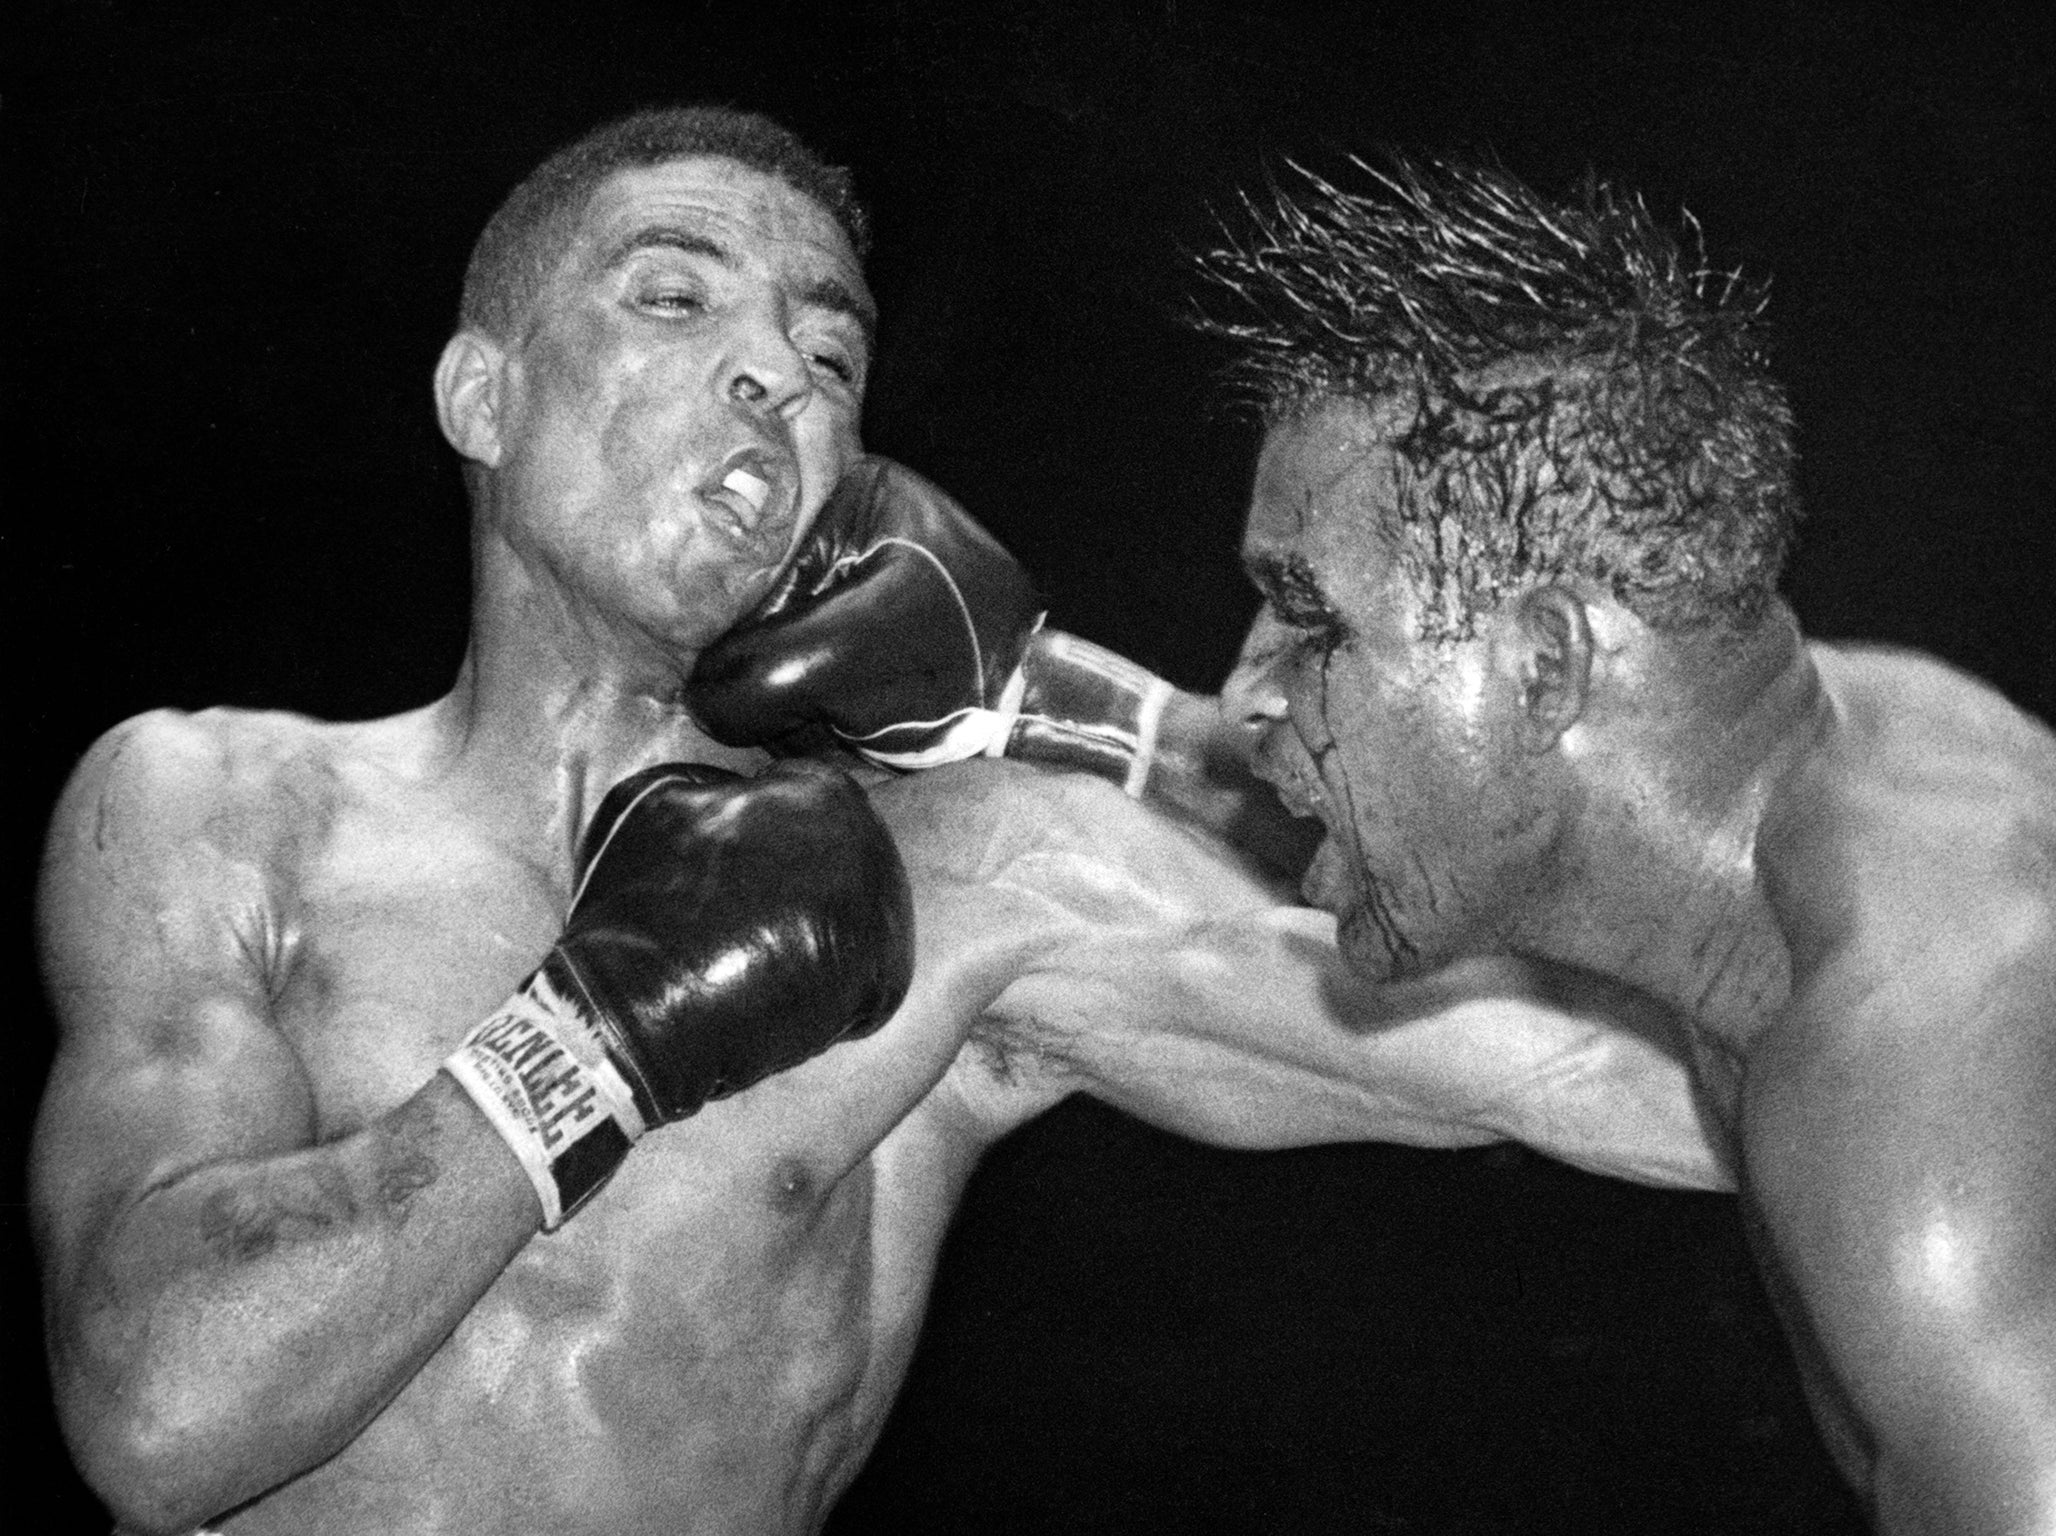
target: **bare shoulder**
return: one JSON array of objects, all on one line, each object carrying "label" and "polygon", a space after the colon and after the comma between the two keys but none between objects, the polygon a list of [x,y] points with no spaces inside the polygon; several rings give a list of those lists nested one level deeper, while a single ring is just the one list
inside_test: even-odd
[{"label": "bare shoulder", "polygon": [[89,749],[72,775],[54,813],[46,853],[54,874],[84,857],[137,874],[136,861],[191,852],[196,841],[215,851],[259,861],[308,806],[309,766],[333,754],[322,751],[324,734],[333,729],[293,715],[218,709],[193,714],[163,709],[135,717],[110,730]]},{"label": "bare shoulder", "polygon": [[2056,792],[2056,733],[1980,678],[1925,653],[1876,645],[1812,642],[1810,652],[1843,721],[1868,750],[1888,755],[1895,764],[1925,758],[1952,765],[1976,758],[2017,776],[2018,788]]},{"label": "bare shoulder", "polygon": [[1822,760],[1837,797],[1852,809],[1874,812],[1873,835],[1895,826],[1939,856],[1946,838],[1967,857],[1988,858],[2009,845],[2049,848],[2056,837],[2056,733],[1982,681],[1930,656],[1882,647],[1814,646],[1815,659],[1835,712],[1835,728]]},{"label": "bare shoulder", "polygon": [[132,952],[141,933],[153,935],[153,947],[199,963],[224,946],[242,947],[332,819],[349,766],[391,733],[390,724],[333,726],[288,713],[216,709],[193,713],[162,709],[134,717],[106,733],[86,752],[59,799],[47,834],[38,898],[38,927],[47,982],[60,1002],[75,989],[107,981],[146,958]]},{"label": "bare shoulder", "polygon": [[80,799],[89,797],[102,833],[107,831],[104,818],[121,815],[121,802],[140,795],[154,812],[205,806],[211,810],[232,799],[262,800],[268,792],[279,765],[299,753],[325,729],[316,722],[289,714],[225,709],[190,712],[162,708],[131,718],[108,731],[84,755],[70,782],[59,810],[77,810]]},{"label": "bare shoulder", "polygon": [[[424,711],[370,722],[330,723],[287,712],[217,708],[196,712],[161,709],[133,717],[105,733],[83,756],[58,803],[53,834],[90,831],[93,844],[104,849],[112,838],[136,842],[181,837],[204,828],[210,840],[247,848],[249,839],[273,840],[322,815],[346,781],[397,767],[420,751]],[[53,836],[53,852],[66,846]]]},{"label": "bare shoulder", "polygon": [[897,779],[873,788],[873,804],[891,829],[914,879],[970,886],[1001,884],[1027,889],[1120,927],[1136,919],[1153,924],[1273,906],[1291,896],[1250,862],[1209,834],[1139,802],[1099,778],[1004,760],[976,760]]},{"label": "bare shoulder", "polygon": [[1852,986],[1869,986],[1888,973],[1903,988],[1919,977],[1960,999],[1988,990],[1994,978],[2032,972],[2041,979],[2028,990],[2046,991],[2056,950],[2056,734],[1980,680],[1923,654],[1869,647],[1815,646],[1816,662],[1835,711],[1835,726],[1782,818],[1768,860],[1794,934],[1795,981],[1822,967]]}]

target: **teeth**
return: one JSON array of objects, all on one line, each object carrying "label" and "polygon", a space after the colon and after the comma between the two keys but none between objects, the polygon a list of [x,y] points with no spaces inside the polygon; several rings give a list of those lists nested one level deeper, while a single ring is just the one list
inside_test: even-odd
[{"label": "teeth", "polygon": [[753,512],[761,512],[769,498],[771,487],[768,482],[740,467],[736,467],[727,474],[721,483],[723,488],[732,492],[748,503]]},{"label": "teeth", "polygon": [[1321,798],[1318,790],[1294,774],[1288,785],[1281,787],[1280,798],[1294,817],[1313,818],[1318,817]]}]

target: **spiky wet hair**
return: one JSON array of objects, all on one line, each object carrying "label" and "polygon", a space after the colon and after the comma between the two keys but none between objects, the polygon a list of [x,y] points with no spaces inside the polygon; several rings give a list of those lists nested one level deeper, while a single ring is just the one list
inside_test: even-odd
[{"label": "spiky wet hair", "polygon": [[1247,231],[1200,258],[1201,271],[1228,294],[1229,310],[1202,314],[1201,328],[1240,344],[1234,375],[1273,426],[1336,397],[1411,407],[1396,443],[1400,484],[1393,537],[1429,600],[1431,634],[1462,637],[1501,595],[1549,579],[1580,578],[1599,585],[1657,629],[1750,628],[1773,596],[1797,519],[1790,412],[1782,388],[1768,375],[1761,337],[1763,290],[1706,270],[1695,224],[1685,221],[1694,257],[1652,218],[1642,200],[1589,176],[1569,200],[1548,201],[1500,169],[1392,158],[1352,163],[1368,184],[1356,192],[1294,168],[1304,187],[1245,202]]}]

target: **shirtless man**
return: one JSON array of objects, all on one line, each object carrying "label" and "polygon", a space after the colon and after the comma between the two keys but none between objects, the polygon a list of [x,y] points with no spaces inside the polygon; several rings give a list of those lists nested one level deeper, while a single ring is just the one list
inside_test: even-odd
[{"label": "shirtless man", "polygon": [[[530,972],[563,981],[601,939],[667,967],[695,936],[661,901],[596,940],[578,846],[598,806],[595,869],[618,888],[620,849],[648,881],[735,828],[661,773],[668,841],[610,787],[653,765],[686,762],[757,772],[765,755],[711,741],[683,701],[696,657],[764,596],[853,460],[872,335],[858,218],[843,179],[763,119],[706,111],[650,114],[597,132],[524,182],[482,237],[435,397],[474,498],[475,601],[469,654],[448,697],[367,725],[228,711],[149,714],[118,728],[88,754],[55,813],[41,897],[42,952],[63,1035],[39,1125],[33,1185],[60,1417],[83,1472],[128,1531],[588,1533],[801,1531],[817,1526],[875,1438],[909,1360],[943,1229],[979,1153],[1016,1124],[1081,1088],[1171,1127],[1243,1147],[1361,1137],[1455,1146],[1514,1135],[1590,1167],[1680,1186],[1723,1186],[1673,1058],[1508,965],[1370,996],[1348,983],[1326,915],[1288,906],[1232,853],[1099,780],[1000,760],[880,782],[872,797],[910,876],[917,965],[902,1007],[869,1035],[824,1048],[863,1008],[681,1087],[701,1004],[660,999],[610,1036],[609,1125],[645,1110],[636,1146],[581,1174],[496,1111],[491,1030],[564,1017]],[[717,934],[738,903],[815,899],[812,871],[693,887]],[[694,1100],[819,1050],[821,1054],[671,1124]],[[661,1093],[620,1082],[650,1063]]]},{"label": "shirtless man", "polygon": [[1250,309],[1218,323],[1240,339],[1268,421],[1247,526],[1245,562],[1265,600],[1223,699],[1258,737],[1259,770],[1329,830],[1303,889],[1337,917],[1348,962],[1368,981],[1420,977],[1467,956],[1508,952],[1571,963],[1626,981],[1688,1019],[1696,1080],[1738,1158],[1744,1209],[1830,1448],[1885,1532],[2050,1534],[2056,1516],[2056,740],[1982,684],[1920,655],[1804,641],[1775,587],[1795,516],[1788,407],[1755,348],[1753,299],[1715,298],[1638,202],[1601,188],[1559,205],[1496,173],[1400,167],[1362,194],[1321,183],[1258,217],[1256,233],[1210,265]]}]

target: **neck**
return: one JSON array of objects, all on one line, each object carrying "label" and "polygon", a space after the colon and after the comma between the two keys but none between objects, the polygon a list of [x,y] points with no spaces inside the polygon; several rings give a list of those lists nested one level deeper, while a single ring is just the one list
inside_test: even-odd
[{"label": "neck", "polygon": [[481,561],[469,648],[454,687],[435,709],[445,769],[498,818],[507,841],[524,843],[526,854],[546,870],[569,872],[583,828],[612,784],[643,767],[666,761],[692,761],[751,771],[761,764],[761,754],[722,747],[703,734],[685,707],[682,694],[697,652],[665,652],[650,640],[582,611],[543,582],[522,577],[512,580]]},{"label": "neck", "polygon": [[1668,1003],[1715,1034],[1739,1046],[1783,1005],[1790,987],[1789,958],[1759,877],[1755,852],[1765,810],[1776,790],[1807,756],[1828,720],[1828,705],[1796,627],[1782,607],[1745,641],[1664,643],[1663,655],[1637,660],[1636,675],[1600,696],[1593,716],[1568,732],[1561,747],[1584,801],[1551,860],[1555,876],[1524,912],[1515,941],[1524,951],[1610,975]]}]

